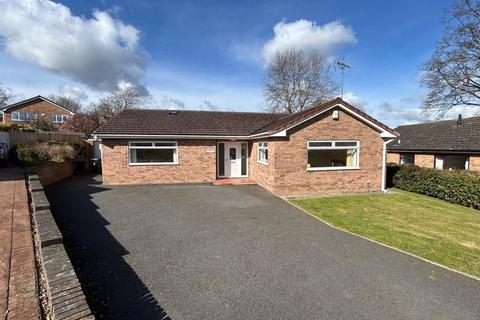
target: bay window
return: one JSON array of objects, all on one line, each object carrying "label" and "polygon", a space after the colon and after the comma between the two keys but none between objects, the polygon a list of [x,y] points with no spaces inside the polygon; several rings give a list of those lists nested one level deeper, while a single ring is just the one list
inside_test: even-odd
[{"label": "bay window", "polygon": [[129,164],[134,165],[159,165],[178,164],[178,147],[177,142],[171,141],[138,141],[134,142],[129,142]]},{"label": "bay window", "polygon": [[359,169],[359,141],[308,141],[307,145],[308,161],[307,170],[311,171],[320,170],[353,169]]}]

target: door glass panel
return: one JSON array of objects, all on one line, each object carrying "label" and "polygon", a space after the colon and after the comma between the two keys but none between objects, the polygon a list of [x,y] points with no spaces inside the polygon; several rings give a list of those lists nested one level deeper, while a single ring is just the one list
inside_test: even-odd
[{"label": "door glass panel", "polygon": [[225,149],[224,143],[219,143],[218,148],[218,155],[217,153],[218,159],[218,171],[219,169],[218,175],[220,176],[224,176],[225,174],[225,165],[224,161],[225,155],[224,151],[225,153],[224,147]]},{"label": "door glass panel", "polygon": [[242,143],[241,146],[241,175],[247,175],[247,152],[248,144],[246,143]]},{"label": "door glass panel", "polygon": [[230,148],[229,152],[230,154],[230,160],[236,160],[236,148]]}]

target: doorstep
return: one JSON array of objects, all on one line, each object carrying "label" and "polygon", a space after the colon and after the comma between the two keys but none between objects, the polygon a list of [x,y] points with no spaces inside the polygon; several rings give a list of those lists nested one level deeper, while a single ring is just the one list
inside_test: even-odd
[{"label": "doorstep", "polygon": [[219,178],[221,179],[217,179],[211,183],[216,186],[221,185],[252,185],[257,184],[255,181],[249,178]]}]

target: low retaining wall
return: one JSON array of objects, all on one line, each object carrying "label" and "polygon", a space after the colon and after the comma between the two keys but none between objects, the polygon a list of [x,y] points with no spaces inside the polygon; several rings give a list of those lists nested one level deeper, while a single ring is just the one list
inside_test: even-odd
[{"label": "low retaining wall", "polygon": [[46,186],[56,182],[64,179],[74,174],[74,161],[66,161],[64,162],[52,163],[36,166],[32,168],[39,177],[40,180],[43,185]]},{"label": "low retaining wall", "polygon": [[95,319],[89,307],[77,276],[63,244],[63,237],[56,223],[50,210],[50,204],[44,192],[41,178],[37,175],[27,174],[28,191],[30,195],[33,218],[36,234],[38,256],[44,277],[43,280],[46,298],[48,304],[47,308],[49,312],[51,319]]}]

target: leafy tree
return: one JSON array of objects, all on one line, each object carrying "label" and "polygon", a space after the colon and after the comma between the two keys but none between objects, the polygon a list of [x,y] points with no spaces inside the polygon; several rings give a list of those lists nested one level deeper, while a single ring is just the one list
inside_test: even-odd
[{"label": "leafy tree", "polygon": [[437,113],[441,116],[456,106],[480,106],[480,2],[468,0],[457,0],[451,10],[443,19],[445,27],[444,33],[432,56],[423,67],[424,72],[421,83],[428,91],[424,103],[424,109],[431,112]]},{"label": "leafy tree", "polygon": [[264,95],[270,111],[278,113],[295,113],[315,106],[332,98],[338,93],[339,85],[332,79],[330,69],[322,57],[316,54],[310,54],[308,55],[301,51],[295,50],[288,50],[276,54],[271,62],[268,64],[264,80]]}]

